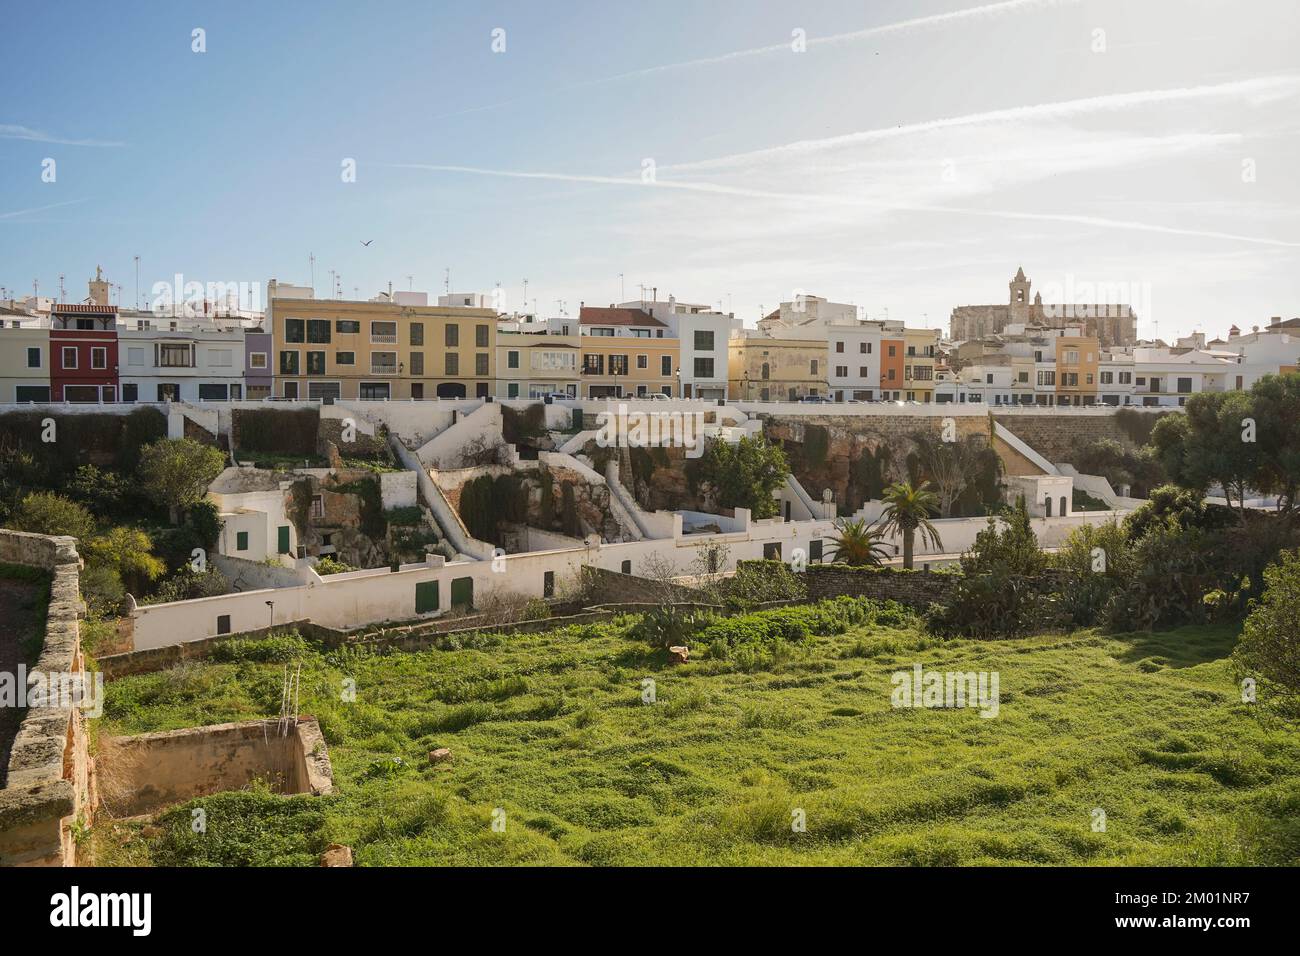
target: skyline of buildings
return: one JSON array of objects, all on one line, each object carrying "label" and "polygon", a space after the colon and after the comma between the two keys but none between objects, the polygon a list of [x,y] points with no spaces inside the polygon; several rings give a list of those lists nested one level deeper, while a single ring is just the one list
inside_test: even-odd
[{"label": "skyline of buildings", "polygon": [[1262,375],[1300,368],[1300,319],[1274,318],[1244,334],[1234,323],[1225,337],[1183,336],[1171,343],[1137,338],[1138,313],[1126,304],[1045,305],[1020,267],[1009,283],[1009,302],[999,306],[954,306],[950,325],[966,337],[944,336],[942,328],[909,328],[902,320],[865,318],[858,307],[804,294],[771,310],[753,329],[711,305],[650,297],[598,306],[579,301],[577,316],[506,313],[495,308],[493,294],[447,292],[430,306],[427,292],[386,290],[366,301],[315,297],[313,288],[269,280],[265,313],[201,296],[155,302],[155,311],[124,310],[110,303],[112,285],[98,269],[82,303],[28,299],[0,301],[0,402],[149,402],[388,400],[672,397],[710,400],[959,403],[1062,405],[1180,405],[1195,393],[1247,388]]}]

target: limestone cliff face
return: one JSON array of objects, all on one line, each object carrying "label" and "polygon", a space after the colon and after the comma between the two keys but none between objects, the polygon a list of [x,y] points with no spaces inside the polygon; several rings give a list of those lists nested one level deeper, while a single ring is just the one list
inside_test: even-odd
[{"label": "limestone cliff face", "polygon": [[[907,458],[916,449],[913,435],[919,432],[940,436],[944,420],[940,417],[917,418],[891,415],[842,417],[808,415],[764,419],[764,433],[770,442],[780,444],[785,451],[793,474],[810,496],[819,500],[824,489],[830,489],[842,513],[852,513],[890,484],[908,479]],[[987,435],[988,425],[984,418],[954,418],[958,436]]]}]

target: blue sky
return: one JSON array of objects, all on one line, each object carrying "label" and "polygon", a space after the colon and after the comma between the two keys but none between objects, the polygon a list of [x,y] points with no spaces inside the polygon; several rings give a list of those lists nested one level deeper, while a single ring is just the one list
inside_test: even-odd
[{"label": "blue sky", "polygon": [[[504,289],[508,307],[533,306],[547,316],[582,302],[607,304],[644,286],[733,310],[748,323],[801,290],[863,305],[868,313],[937,327],[954,305],[1006,301],[1006,282],[1020,264],[1048,300],[1096,286],[1136,302],[1146,333],[1218,332],[1300,314],[1300,185],[1295,174],[1300,127],[1300,72],[1295,11],[1283,0],[1056,0],[922,0],[918,2],[516,3],[31,3],[8,15],[6,82],[0,101],[0,285],[21,294],[56,290],[60,272],[73,299],[98,264],[134,300],[134,254],[141,257],[141,292],[176,273],[201,282],[309,282],[311,253],[321,296],[335,268],[346,295],[370,296],[388,284],[440,292],[449,266],[456,291]],[[341,182],[343,159],[357,160],[357,182]],[[206,30],[206,53],[191,52],[193,29]],[[56,182],[41,182],[43,159],[56,160]],[[505,52],[492,51],[495,28],[505,30]],[[808,40],[803,53],[790,49],[796,29]]]}]

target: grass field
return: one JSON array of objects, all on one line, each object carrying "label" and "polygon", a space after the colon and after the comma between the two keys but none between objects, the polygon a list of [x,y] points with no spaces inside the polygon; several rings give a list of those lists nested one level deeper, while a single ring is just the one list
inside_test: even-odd
[{"label": "grass field", "polygon": [[[1226,663],[1236,632],[1226,628],[1190,628],[1152,635],[1103,636],[1090,632],[995,642],[939,641],[919,633],[870,627],[809,641],[796,657],[767,670],[745,671],[726,661],[703,660],[674,668],[613,625],[486,639],[479,648],[382,656],[310,651],[304,658],[302,711],[319,717],[330,746],[337,789],[331,798],[277,797],[258,790],[206,798],[208,833],[193,835],[187,807],[168,812],[152,825],[97,823],[93,844],[97,863],[311,864],[328,841],[352,845],[359,865],[682,864],[1294,864],[1300,861],[1300,741],[1293,729],[1261,722],[1241,700]],[[111,683],[100,733],[132,733],[272,715],[278,712],[283,664],[243,662],[197,664]],[[987,720],[971,709],[893,709],[889,674],[917,663],[936,670],[998,671],[1001,695],[999,715]],[[455,755],[450,770],[428,766],[427,752],[446,745]],[[644,677],[656,681],[657,703],[642,703]],[[338,699],[348,677],[356,679],[356,702]],[[805,812],[806,832],[791,831],[795,809]],[[491,828],[495,808],[505,811],[504,833]],[[1105,832],[1092,829],[1097,807],[1107,815]]]}]

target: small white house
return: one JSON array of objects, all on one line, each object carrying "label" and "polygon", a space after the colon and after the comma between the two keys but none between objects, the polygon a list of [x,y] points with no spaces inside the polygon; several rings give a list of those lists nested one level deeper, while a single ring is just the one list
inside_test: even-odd
[{"label": "small white house", "polygon": [[1005,480],[1005,500],[1013,505],[1019,497],[1023,495],[1029,516],[1039,518],[1066,517],[1072,514],[1073,478],[1069,476],[1041,474],[1042,475],[1008,476]]}]

